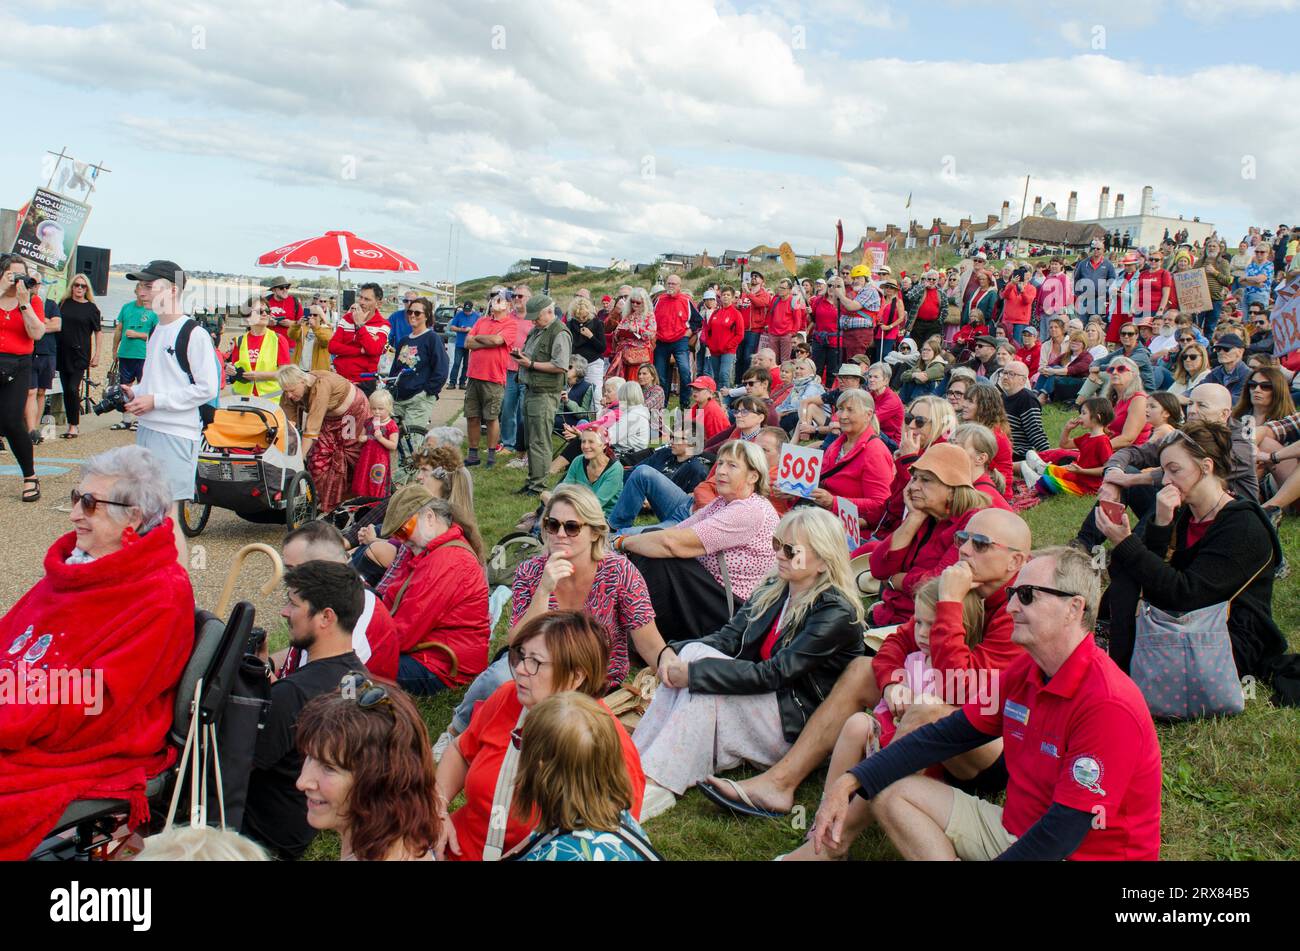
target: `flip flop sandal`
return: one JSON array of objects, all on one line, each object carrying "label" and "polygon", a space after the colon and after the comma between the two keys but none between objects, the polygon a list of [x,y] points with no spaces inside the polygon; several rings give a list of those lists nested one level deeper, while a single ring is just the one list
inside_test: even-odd
[{"label": "flip flop sandal", "polygon": [[33,477],[24,479],[24,486],[21,497],[21,502],[35,502],[39,500],[41,496],[39,484],[39,479]]},{"label": "flip flop sandal", "polygon": [[701,794],[717,805],[738,815],[757,818],[778,819],[787,817],[789,813],[781,813],[765,809],[756,805],[745,791],[734,781],[727,779],[719,780],[729,785],[739,800],[729,799],[710,783],[702,782],[697,785]]},{"label": "flip flop sandal", "polygon": [[60,439],[68,440],[78,438],[79,433],[64,433],[59,436]]},{"label": "flip flop sandal", "polygon": [[110,426],[110,430],[117,431],[125,431],[133,428],[131,423],[125,422],[119,422]]}]

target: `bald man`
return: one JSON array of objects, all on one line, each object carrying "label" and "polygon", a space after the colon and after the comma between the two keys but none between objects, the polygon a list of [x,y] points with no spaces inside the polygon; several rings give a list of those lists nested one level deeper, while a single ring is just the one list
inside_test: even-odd
[{"label": "bald man", "polygon": [[[1121,502],[1133,510],[1140,521],[1135,533],[1141,534],[1148,519],[1155,510],[1156,495],[1163,486],[1163,471],[1160,465],[1160,452],[1169,440],[1182,437],[1171,435],[1160,441],[1150,440],[1143,445],[1125,447],[1115,452],[1105,465],[1098,500]],[[1259,501],[1259,488],[1255,463],[1255,445],[1243,430],[1240,420],[1231,418],[1233,403],[1230,391],[1218,383],[1202,383],[1193,390],[1185,410],[1186,421],[1199,420],[1227,425],[1232,433],[1233,470],[1228,481],[1229,490],[1235,498]],[[1096,526],[1094,505],[1078,532],[1077,541],[1089,549],[1104,542],[1105,538]]]},{"label": "bald man", "polygon": [[997,383],[1003,392],[1003,401],[1010,426],[1014,460],[1022,460],[1029,451],[1040,452],[1046,451],[1050,446],[1043,424],[1041,404],[1029,386],[1029,372],[1025,363],[1014,360],[1004,364]]},{"label": "bald man", "polygon": [[[966,684],[989,680],[990,673],[1005,668],[1022,650],[1011,642],[1012,623],[1006,611],[1008,586],[1028,559],[1032,546],[1031,530],[1015,512],[987,508],[977,511],[959,536],[958,562],[944,570],[940,583],[940,599],[931,633],[932,655],[945,671],[961,672],[959,676],[943,676],[937,685],[946,692],[950,682],[969,695]],[[882,699],[882,686],[891,705],[898,708],[899,729],[913,730],[969,698],[953,695],[940,704],[913,704],[900,694],[902,659],[915,648],[914,620],[910,620],[887,638],[877,656],[854,659],[840,676],[832,692],[809,719],[797,741],[780,761],[764,772],[740,783],[713,777],[700,786],[706,796],[743,814],[761,814],[743,804],[746,800],[766,813],[785,814],[792,809],[797,786],[829,757],[849,716],[874,706]],[[997,760],[1000,750],[990,746],[969,752],[945,764],[950,775],[959,782],[975,779]],[[973,590],[985,601],[984,635],[977,645],[968,647],[961,619],[961,600]]]}]

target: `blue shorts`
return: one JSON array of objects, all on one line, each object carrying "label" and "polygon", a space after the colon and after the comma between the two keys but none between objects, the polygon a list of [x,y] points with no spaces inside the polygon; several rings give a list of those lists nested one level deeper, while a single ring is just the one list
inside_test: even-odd
[{"label": "blue shorts", "polygon": [[118,358],[119,369],[119,384],[130,385],[141,380],[145,361],[144,358]]},{"label": "blue shorts", "polygon": [[140,424],[137,431],[137,445],[149,450],[157,462],[161,472],[170,489],[172,501],[192,500],[194,496],[200,441],[162,433]]},{"label": "blue shorts", "polygon": [[29,389],[36,390],[49,390],[52,386],[55,369],[56,356],[52,354],[33,354],[31,380]]}]

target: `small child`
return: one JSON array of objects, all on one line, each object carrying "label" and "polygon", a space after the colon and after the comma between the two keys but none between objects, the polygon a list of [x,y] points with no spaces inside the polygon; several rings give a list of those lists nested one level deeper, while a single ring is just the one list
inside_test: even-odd
[{"label": "small child", "polygon": [[373,417],[365,423],[365,432],[361,437],[362,449],[355,468],[352,489],[354,497],[386,498],[392,491],[392,452],[397,448],[398,426],[392,417],[393,401],[390,391],[379,388],[368,398]]},{"label": "small child", "polygon": [[[1079,496],[1096,494],[1101,484],[1105,463],[1114,453],[1106,427],[1114,420],[1114,411],[1110,401],[1104,398],[1093,398],[1085,401],[1079,413],[1077,427],[1086,431],[1082,434],[1071,437],[1072,448],[1078,452],[1072,461],[1046,464],[1034,488],[1039,495],[1066,494]],[[1070,430],[1076,427],[1068,427],[1062,439],[1070,435]]]}]

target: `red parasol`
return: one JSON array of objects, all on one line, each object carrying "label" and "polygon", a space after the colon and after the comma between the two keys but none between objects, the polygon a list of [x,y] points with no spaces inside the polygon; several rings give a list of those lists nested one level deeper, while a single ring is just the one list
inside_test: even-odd
[{"label": "red parasol", "polygon": [[337,270],[341,294],[341,274],[342,270],[359,271],[419,271],[418,265],[410,259],[387,247],[361,238],[349,231],[328,231],[324,235],[294,242],[260,256],[255,262],[257,266],[317,270]]}]

